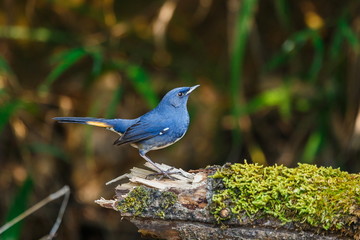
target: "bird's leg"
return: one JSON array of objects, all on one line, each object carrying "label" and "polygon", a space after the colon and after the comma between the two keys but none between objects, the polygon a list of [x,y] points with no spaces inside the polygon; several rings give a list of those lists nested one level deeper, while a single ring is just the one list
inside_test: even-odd
[{"label": "bird's leg", "polygon": [[145,155],[146,154],[140,151],[139,153],[141,157],[151,164],[161,172],[161,173],[150,174],[147,176],[151,176],[162,175],[162,177],[159,179],[161,180],[164,175],[165,176],[172,180],[176,180],[174,178],[169,175],[171,174],[175,174],[178,172],[168,172],[172,169],[170,169],[166,171],[165,171],[161,169],[149,158]]},{"label": "bird's leg", "polygon": [[169,179],[173,180],[177,180],[176,179],[168,175],[173,174],[180,174],[185,177],[186,177],[182,172],[178,171],[171,172],[173,171],[170,171],[174,169],[173,167],[165,171],[163,171],[159,173],[155,173],[147,175],[146,179],[148,177],[159,176],[159,175],[161,176],[157,179],[160,180],[162,180],[165,174]]}]

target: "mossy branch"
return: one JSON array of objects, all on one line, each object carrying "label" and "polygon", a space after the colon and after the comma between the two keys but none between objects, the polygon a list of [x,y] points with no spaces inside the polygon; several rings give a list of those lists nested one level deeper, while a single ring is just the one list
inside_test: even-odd
[{"label": "mossy branch", "polygon": [[[102,206],[110,208],[120,212],[121,216],[136,224],[142,234],[168,239],[212,239],[216,238],[227,239],[264,239],[360,239],[360,174],[352,174],[331,168],[319,167],[307,164],[300,164],[295,168],[289,168],[282,166],[274,166],[266,167],[255,164],[228,164],[221,167],[213,167],[176,175],[177,180],[150,180],[145,178],[151,172],[143,169],[133,168],[131,173],[123,176],[129,178],[130,182],[119,185],[116,189],[116,198],[112,200],[101,199],[96,202]],[[170,166],[158,165],[166,170]]]}]

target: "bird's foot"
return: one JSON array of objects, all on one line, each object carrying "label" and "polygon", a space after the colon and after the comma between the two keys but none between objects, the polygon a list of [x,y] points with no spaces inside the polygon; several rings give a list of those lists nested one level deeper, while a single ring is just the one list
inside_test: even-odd
[{"label": "bird's foot", "polygon": [[158,173],[155,173],[147,175],[146,178],[147,180],[150,177],[155,177],[159,176],[160,177],[156,179],[158,180],[162,180],[165,176],[166,177],[172,180],[176,180],[175,178],[170,175],[175,174],[183,174],[179,171],[171,171],[175,168],[171,168],[165,171],[162,171]]}]

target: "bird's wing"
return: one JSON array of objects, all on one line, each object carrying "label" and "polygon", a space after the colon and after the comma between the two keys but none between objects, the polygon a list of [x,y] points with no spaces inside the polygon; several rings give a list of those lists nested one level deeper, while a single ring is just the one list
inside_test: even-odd
[{"label": "bird's wing", "polygon": [[165,134],[169,129],[169,127],[164,127],[163,124],[153,123],[155,122],[149,122],[143,121],[140,119],[139,121],[131,126],[125,131],[124,135],[114,142],[114,145],[120,145],[128,143],[133,143],[152,138],[156,136]]}]

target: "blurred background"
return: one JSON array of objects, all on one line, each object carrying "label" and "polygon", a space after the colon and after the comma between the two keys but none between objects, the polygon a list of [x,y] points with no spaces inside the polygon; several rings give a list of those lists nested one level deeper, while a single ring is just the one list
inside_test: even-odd
[{"label": "blurred background", "polygon": [[[282,164],[293,167],[299,162],[330,166],[354,173],[360,171],[360,39],[360,1],[300,0],[296,1],[218,0],[166,0],[140,1],[30,0],[22,1],[2,0],[0,4],[0,215],[1,225],[67,183],[73,191],[57,239],[138,239],[140,235],[132,224],[120,220],[119,215],[110,210],[100,208],[93,201],[102,197],[113,198],[115,185],[105,187],[106,182],[128,171],[132,166],[142,166],[145,162],[131,146],[112,146],[117,134],[99,128],[72,124],[59,124],[51,119],[57,116],[83,116],[113,118],[135,118],[154,108],[165,93],[175,87],[201,85],[189,98],[188,107],[191,118],[190,128],[182,140],[170,147],[148,153],[153,160],[189,170],[227,162],[253,162],[265,165]],[[36,239],[48,234],[55,220],[61,201],[57,200],[43,208],[3,235],[1,239]]]}]

